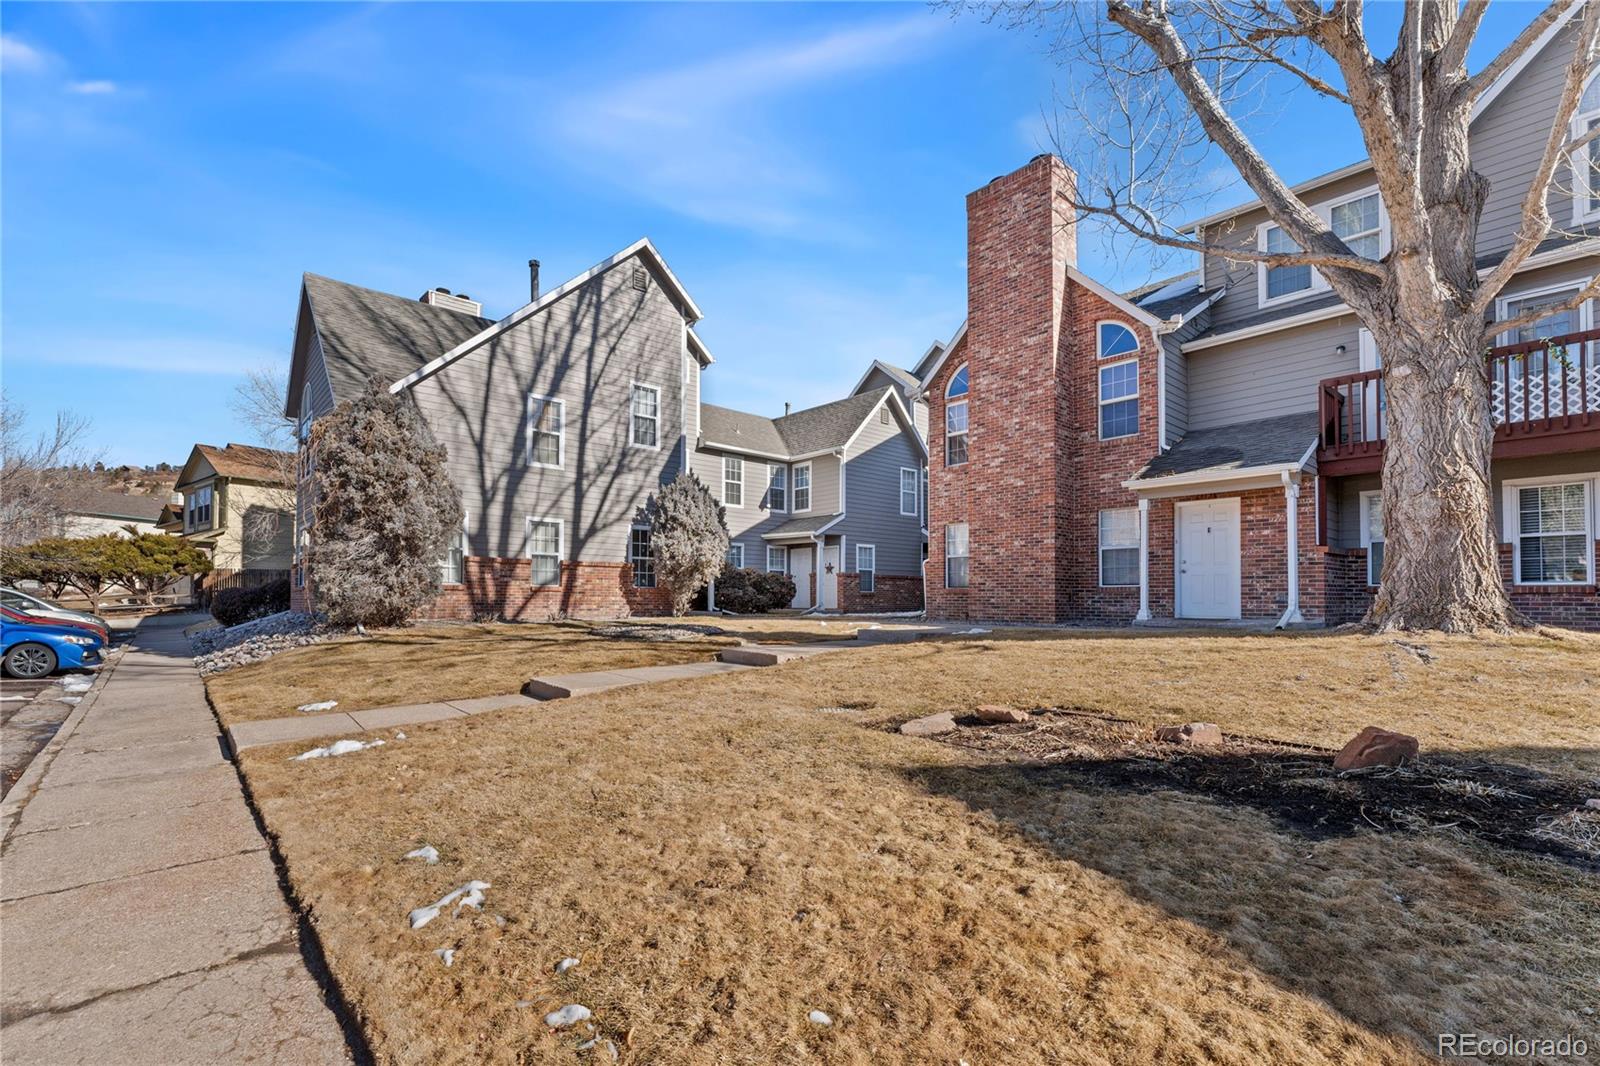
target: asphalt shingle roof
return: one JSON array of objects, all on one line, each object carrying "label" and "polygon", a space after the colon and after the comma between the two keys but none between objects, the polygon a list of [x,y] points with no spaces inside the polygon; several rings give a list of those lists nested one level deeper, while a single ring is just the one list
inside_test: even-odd
[{"label": "asphalt shingle roof", "polygon": [[275,483],[289,484],[288,471],[292,470],[294,459],[293,453],[234,443],[230,443],[223,448],[198,443],[194,447],[204,456],[219,476]]},{"label": "asphalt shingle roof", "polygon": [[336,400],[352,399],[374,377],[388,384],[404,377],[421,366],[494,324],[492,320],[306,273],[304,283],[321,344],[330,384]]},{"label": "asphalt shingle roof", "polygon": [[154,523],[159,517],[166,502],[166,496],[137,495],[84,487],[72,493],[67,503],[67,511],[78,515],[129,519],[135,521]]},{"label": "asphalt shingle roof", "polygon": [[1170,476],[1212,472],[1220,474],[1243,468],[1298,462],[1319,437],[1318,415],[1315,411],[1297,413],[1191,432],[1172,448],[1149,463],[1137,476],[1137,480],[1148,481]]},{"label": "asphalt shingle roof", "polygon": [[820,515],[810,515],[793,519],[763,534],[763,539],[777,539],[813,533],[818,531],[839,517],[838,512]]},{"label": "asphalt shingle roof", "polygon": [[744,448],[770,455],[800,456],[842,447],[890,390],[881,388],[773,419],[708,404],[701,404],[701,431],[708,444]]},{"label": "asphalt shingle roof", "polygon": [[787,446],[772,419],[703,402],[700,407],[701,431],[706,442],[773,455],[788,455]]}]

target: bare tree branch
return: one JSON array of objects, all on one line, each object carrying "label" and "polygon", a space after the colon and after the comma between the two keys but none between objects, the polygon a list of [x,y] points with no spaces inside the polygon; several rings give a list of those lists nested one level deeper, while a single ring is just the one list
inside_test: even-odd
[{"label": "bare tree branch", "polygon": [[1558,303],[1542,305],[1536,309],[1501,321],[1490,322],[1484,327],[1484,343],[1492,346],[1498,336],[1536,323],[1552,316],[1576,309],[1589,300],[1600,295],[1600,276],[1596,276],[1571,297]]},{"label": "bare tree branch", "polygon": [[1531,49],[1538,39],[1561,15],[1568,8],[1574,6],[1574,0],[1551,0],[1550,4],[1508,45],[1484,68],[1465,83],[1463,87],[1469,101],[1475,101],[1503,74]]},{"label": "bare tree branch", "polygon": [[1464,69],[1469,50],[1481,26],[1482,20],[1490,5],[1490,0],[1467,0],[1460,13],[1458,20],[1437,59],[1439,67],[1445,70]]}]

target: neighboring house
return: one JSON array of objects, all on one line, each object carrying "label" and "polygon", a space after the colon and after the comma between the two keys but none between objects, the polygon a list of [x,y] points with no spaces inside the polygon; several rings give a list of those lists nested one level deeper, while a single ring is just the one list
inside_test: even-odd
[{"label": "neighboring house", "polygon": [[293,478],[287,474],[294,458],[291,454],[258,447],[231,443],[222,448],[196,443],[178,477],[173,493],[182,499],[162,512],[162,528],[208,550],[214,569],[203,579],[206,590],[231,584],[253,584],[287,576],[291,562],[293,538]]},{"label": "neighboring house", "polygon": [[845,399],[773,419],[708,404],[700,405],[700,433],[690,467],[723,503],[731,538],[729,564],[790,574],[796,584],[794,607],[859,612],[918,610],[923,606],[921,573],[925,540],[922,511],[926,449],[899,385],[858,393]]},{"label": "neighboring house", "polygon": [[84,488],[72,492],[61,520],[61,535],[68,537],[90,537],[108,534],[129,537],[129,526],[136,533],[160,532],[159,521],[165,500],[160,496],[135,495],[99,489]]},{"label": "neighboring house", "polygon": [[[968,314],[959,332],[920,374],[931,415],[928,600],[933,617],[1083,623],[1173,619],[1243,619],[1336,624],[1361,617],[1379,580],[1384,542],[1380,488],[1385,416],[1379,352],[1356,318],[1311,268],[1240,265],[1209,256],[1198,272],[1129,294],[1117,294],[1077,270],[1069,201],[1074,175],[1061,160],[1044,155],[968,196]],[[1492,473],[1503,577],[1513,604],[1538,622],[1600,629],[1595,567],[1600,525],[1600,355],[1592,303],[1506,336],[1488,358],[1496,432]],[[1474,164],[1492,183],[1479,234],[1480,268],[1490,268],[1509,248],[1571,54],[1573,33],[1564,21],[1478,101],[1470,134]],[[1559,172],[1551,196],[1556,224],[1572,232],[1545,241],[1498,299],[1497,319],[1571,295],[1600,268],[1600,182]],[[1381,255],[1389,251],[1386,213],[1364,162],[1302,184],[1296,189],[1353,247]],[[1257,203],[1207,217],[1189,227],[1211,241],[1249,241],[1273,249],[1283,238]],[[1591,75],[1572,126],[1580,132],[1600,121],[1600,76]]]},{"label": "neighboring house", "polygon": [[[806,601],[921,605],[919,562],[922,526],[914,516],[880,525],[868,508],[901,506],[881,485],[889,458],[921,468],[921,446],[909,409],[886,388],[779,420],[737,415],[763,427],[758,447],[716,438],[720,408],[700,404],[700,376],[713,360],[693,329],[701,311],[649,241],[641,240],[550,292],[540,293],[535,272],[530,302],[497,322],[482,317],[480,304],[438,288],[412,300],[308,274],[304,278],[285,410],[308,442],[312,422],[375,381],[412,398],[449,456],[448,468],[465,510],[464,529],[440,563],[444,588],[422,615],[437,618],[601,616],[664,612],[670,605],[665,588],[658,588],[650,553],[649,504],[655,492],[689,467],[721,497],[741,493],[727,512],[740,537],[744,565],[767,565],[764,535],[797,521],[817,528],[790,528],[773,538],[776,560],[795,547]],[[315,527],[310,485],[316,457],[303,445],[296,517],[294,597],[297,608],[314,608]],[[789,481],[781,521],[771,521],[770,463]],[[809,507],[794,513],[793,491],[811,496]]]}]

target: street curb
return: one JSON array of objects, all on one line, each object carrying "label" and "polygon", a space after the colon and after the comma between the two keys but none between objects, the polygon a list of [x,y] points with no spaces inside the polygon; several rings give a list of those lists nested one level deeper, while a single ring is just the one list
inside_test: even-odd
[{"label": "street curb", "polygon": [[36,753],[26,769],[0,804],[0,852],[6,847],[25,807],[37,790],[38,783],[94,704],[130,646],[129,642],[123,642],[98,670],[94,682],[48,743]]}]

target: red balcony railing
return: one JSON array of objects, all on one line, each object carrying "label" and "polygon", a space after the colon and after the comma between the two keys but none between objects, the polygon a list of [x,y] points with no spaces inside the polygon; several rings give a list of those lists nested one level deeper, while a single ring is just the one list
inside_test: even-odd
[{"label": "red balcony railing", "polygon": [[[1496,457],[1565,450],[1574,447],[1600,446],[1600,330],[1590,330],[1546,339],[1496,347],[1487,356]],[[1319,461],[1331,473],[1378,467],[1386,434],[1386,403],[1381,369],[1325,379],[1320,384],[1319,410],[1321,433]],[[1569,440],[1543,440],[1577,433],[1586,437]]]}]

